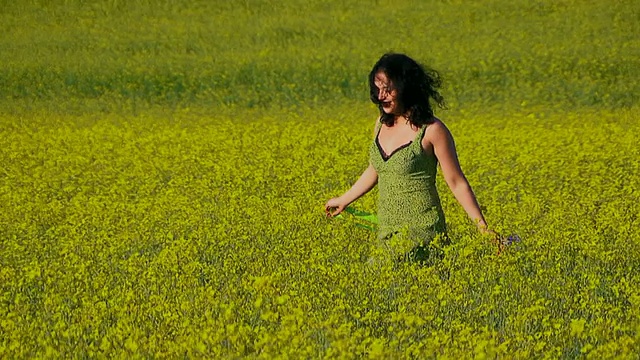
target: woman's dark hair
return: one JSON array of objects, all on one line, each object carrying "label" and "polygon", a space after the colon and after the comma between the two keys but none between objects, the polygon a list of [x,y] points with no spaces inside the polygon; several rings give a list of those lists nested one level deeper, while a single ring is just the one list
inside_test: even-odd
[{"label": "woman's dark hair", "polygon": [[379,90],[375,84],[375,77],[378,72],[384,72],[391,83],[391,88],[397,91],[397,99],[402,111],[409,114],[409,120],[413,125],[418,126],[433,123],[434,115],[431,100],[441,108],[446,109],[444,98],[438,91],[442,84],[441,77],[437,71],[423,66],[404,54],[388,53],[380,58],[374,66],[369,75],[370,98],[372,102],[378,106],[382,122],[389,126],[394,125],[394,114],[388,114],[383,111],[382,104],[378,99]]}]

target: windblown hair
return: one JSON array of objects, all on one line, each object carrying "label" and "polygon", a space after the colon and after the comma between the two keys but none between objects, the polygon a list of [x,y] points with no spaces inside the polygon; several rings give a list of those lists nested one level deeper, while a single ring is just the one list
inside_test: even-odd
[{"label": "windblown hair", "polygon": [[374,82],[376,74],[381,71],[385,73],[391,84],[391,88],[397,91],[397,99],[402,112],[409,115],[409,121],[415,126],[420,126],[434,122],[434,114],[432,106],[432,102],[442,109],[447,109],[444,99],[438,90],[442,84],[441,77],[437,71],[423,66],[404,54],[388,53],[380,58],[374,66],[369,75],[370,98],[372,102],[378,106],[382,122],[389,126],[394,125],[394,114],[385,114],[381,103],[378,99],[378,89]]}]

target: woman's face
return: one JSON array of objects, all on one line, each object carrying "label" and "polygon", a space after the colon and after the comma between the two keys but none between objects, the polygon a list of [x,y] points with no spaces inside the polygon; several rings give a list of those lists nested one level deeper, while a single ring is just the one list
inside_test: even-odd
[{"label": "woman's face", "polygon": [[381,103],[383,111],[390,114],[400,114],[401,110],[401,107],[397,98],[397,90],[393,88],[393,85],[387,77],[387,75],[381,71],[376,74],[374,79],[374,83],[378,90],[378,99]]}]

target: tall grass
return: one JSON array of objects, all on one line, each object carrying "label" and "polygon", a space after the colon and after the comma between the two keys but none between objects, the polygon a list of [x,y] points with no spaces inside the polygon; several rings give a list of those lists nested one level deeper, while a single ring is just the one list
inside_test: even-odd
[{"label": "tall grass", "polygon": [[0,97],[5,111],[40,103],[62,112],[80,102],[115,110],[117,104],[123,105],[219,108],[224,107],[289,107],[367,101],[366,74],[377,58],[386,51],[403,51],[442,72],[447,86],[445,94],[454,108],[513,109],[534,104],[569,109],[587,106],[614,108],[629,107],[638,101],[639,42],[640,30],[637,17],[640,7],[636,1],[602,2],[572,1],[491,1],[474,2],[438,1],[423,2],[295,1],[278,2],[244,1],[227,4],[193,1],[160,2],[132,1],[103,1],[3,2],[2,21],[0,80]]},{"label": "tall grass", "polygon": [[[566,1],[299,1],[19,1],[0,0],[0,358],[201,358],[385,358],[634,358],[640,351],[640,227],[638,85],[640,40],[639,1]],[[460,162],[492,228],[505,234],[518,233],[523,239],[498,256],[488,240],[479,235],[440,177],[437,182],[453,244],[440,247],[446,256],[427,267],[371,261],[375,234],[346,221],[325,219],[322,204],[350,187],[366,166],[376,110],[367,100],[366,74],[380,55],[389,50],[404,52],[441,71],[445,79],[444,95],[453,111],[439,114],[455,136]],[[376,189],[352,206],[375,212]]]}]

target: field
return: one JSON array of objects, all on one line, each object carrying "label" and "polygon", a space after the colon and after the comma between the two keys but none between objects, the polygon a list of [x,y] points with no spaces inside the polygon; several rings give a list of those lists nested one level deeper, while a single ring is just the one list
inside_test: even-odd
[{"label": "field", "polygon": [[[405,1],[244,0],[235,2],[173,1],[0,0],[0,303],[0,358],[583,358],[637,358],[640,348],[640,105],[640,2],[634,1]],[[495,246],[477,232],[440,177],[438,184],[453,244],[440,247],[446,256],[429,266],[369,262],[375,233],[356,226],[355,218],[326,219],[323,204],[348,189],[365,168],[377,109],[368,101],[367,74],[377,59],[387,51],[403,52],[442,72],[448,108],[436,112],[453,133],[462,167],[492,228],[503,234],[518,234],[523,239],[497,256]],[[376,188],[352,205],[355,209],[376,212]]]}]

